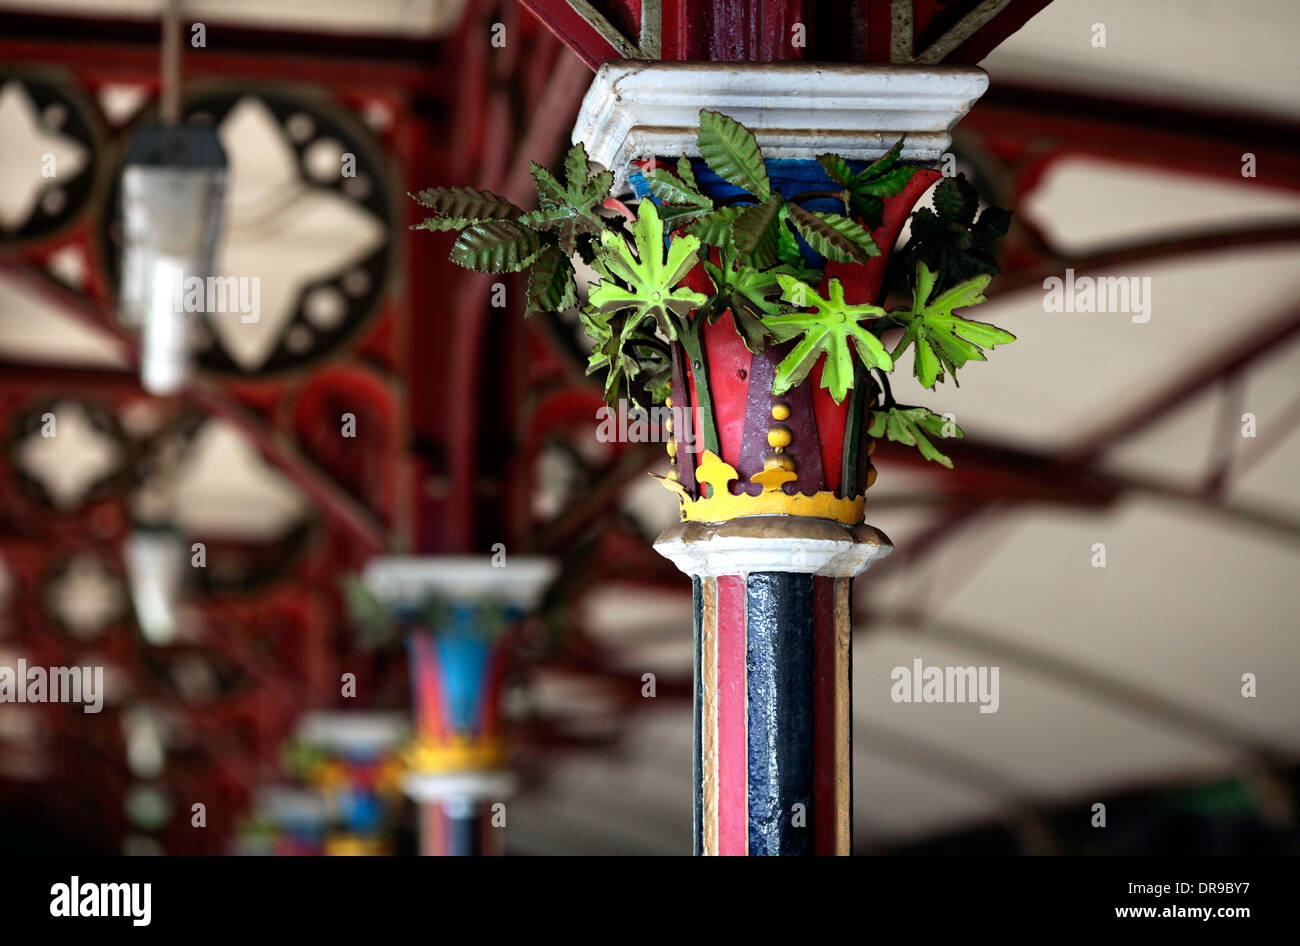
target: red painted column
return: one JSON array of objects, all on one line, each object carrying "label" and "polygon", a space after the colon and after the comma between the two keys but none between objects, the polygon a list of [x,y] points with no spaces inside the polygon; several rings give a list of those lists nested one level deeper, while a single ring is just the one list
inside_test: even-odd
[{"label": "red painted column", "polygon": [[[866,494],[875,477],[867,428],[877,392],[864,370],[840,404],[821,386],[821,366],[781,395],[772,394],[777,366],[793,347],[770,338],[756,355],[747,350],[726,314],[699,328],[700,344],[677,345],[671,404],[683,420],[670,450],[676,466],[665,484],[679,495],[683,522],[660,535],[655,547],[694,580],[696,605],[695,784],[695,852],[704,855],[843,855],[851,852],[851,580],[893,549],[887,537],[865,523]],[[880,255],[854,267],[829,262],[801,243],[806,264],[842,281],[848,299],[877,305],[881,279],[899,232],[917,200],[940,176],[932,169],[951,142],[950,129],[984,89],[988,80],[978,69],[930,69],[794,63],[610,62],[600,68],[573,131],[592,157],[643,200],[651,199],[643,177],[648,162],[688,157],[699,188],[711,198],[756,201],[722,179],[698,156],[700,109],[720,110],[752,131],[766,161],[767,187],[787,198],[838,190],[816,157],[827,151],[864,164],[883,155],[902,137],[901,160],[918,168],[903,191],[885,200],[880,225],[870,233]],[[701,451],[697,440],[702,430],[716,431],[715,446]]]}]

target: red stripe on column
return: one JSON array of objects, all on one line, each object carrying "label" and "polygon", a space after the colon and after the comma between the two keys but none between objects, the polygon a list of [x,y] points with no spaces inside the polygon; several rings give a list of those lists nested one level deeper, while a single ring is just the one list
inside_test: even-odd
[{"label": "red stripe on column", "polygon": [[489,739],[497,735],[500,705],[500,695],[507,665],[506,649],[498,643],[492,650],[489,656],[489,667],[487,673],[487,684],[481,698],[483,702],[480,708],[480,724],[477,734],[480,738]]},{"label": "red stripe on column", "polygon": [[447,736],[446,718],[443,709],[443,700],[440,680],[441,666],[433,639],[427,632],[418,629],[413,632],[409,651],[412,665],[409,670],[414,684],[418,735],[439,741]]},{"label": "red stripe on column", "polygon": [[814,851],[819,856],[835,855],[836,842],[836,794],[835,790],[836,758],[835,730],[836,668],[834,605],[834,578],[813,577],[813,601],[814,611],[813,644],[814,677],[813,688],[814,774]]},{"label": "red stripe on column", "polygon": [[747,743],[746,584],[744,578],[736,575],[716,578],[717,599],[717,682],[718,784],[718,854],[725,856],[743,856],[748,854],[748,788]]}]

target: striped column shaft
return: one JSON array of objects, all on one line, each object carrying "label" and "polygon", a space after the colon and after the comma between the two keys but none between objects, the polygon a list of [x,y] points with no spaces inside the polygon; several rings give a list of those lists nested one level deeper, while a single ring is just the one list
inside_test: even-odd
[{"label": "striped column shaft", "polygon": [[493,856],[501,854],[501,832],[491,827],[491,813],[489,804],[481,801],[458,801],[454,803],[444,802],[425,802],[420,804],[420,850],[424,856]]},{"label": "striped column shaft", "polygon": [[851,845],[851,776],[849,579],[783,572],[760,572],[747,575],[694,578],[696,666],[695,723],[695,853],[701,855],[848,855]]}]

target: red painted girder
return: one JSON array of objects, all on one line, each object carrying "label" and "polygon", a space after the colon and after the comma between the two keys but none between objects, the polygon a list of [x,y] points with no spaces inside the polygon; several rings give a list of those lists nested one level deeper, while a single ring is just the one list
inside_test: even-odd
[{"label": "red painted girder", "polygon": [[[1049,0],[1007,0],[999,7],[998,0],[646,0],[519,0],[593,70],[610,60],[633,58],[673,60],[758,62],[795,59],[828,62],[923,62],[976,63],[1048,4]],[[802,34],[803,44],[795,45],[796,34]]]}]

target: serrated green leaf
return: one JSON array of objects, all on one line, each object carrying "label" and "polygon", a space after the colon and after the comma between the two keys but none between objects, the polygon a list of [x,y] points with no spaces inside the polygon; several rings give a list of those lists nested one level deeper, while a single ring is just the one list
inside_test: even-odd
[{"label": "serrated green leaf", "polygon": [[686,226],[692,222],[707,214],[711,213],[711,208],[683,205],[664,205],[660,210],[661,219],[669,231],[676,230]]},{"label": "serrated green leaf", "polygon": [[410,226],[414,230],[424,230],[438,232],[462,229],[476,222],[473,218],[459,217],[433,217],[425,219],[422,223]]},{"label": "serrated green leaf", "polygon": [[770,196],[770,183],[760,150],[754,135],[740,123],[718,112],[701,110],[698,144],[701,155],[711,170],[724,180],[751,193],[761,201]]},{"label": "serrated green leaf", "polygon": [[586,187],[588,180],[588,157],[582,142],[577,142],[568,152],[565,159],[565,171],[567,188],[569,192],[580,191]]},{"label": "serrated green leaf", "polygon": [[[612,181],[612,172],[605,171],[587,176],[585,150],[577,146],[568,153],[566,175],[570,180],[567,189],[546,169],[535,163],[530,163],[530,171],[538,191],[538,208],[522,216],[521,222],[536,228],[556,231],[560,248],[567,254],[574,252],[579,232],[595,236],[601,233],[604,228],[599,211],[600,206],[607,197]],[[581,173],[577,173],[579,159],[583,162]]]},{"label": "serrated green leaf", "polygon": [[962,283],[931,299],[937,275],[920,262],[916,274],[913,300],[910,308],[891,311],[890,316],[905,326],[905,333],[891,356],[896,358],[910,346],[915,346],[914,373],[924,387],[932,388],[937,381],[951,375],[956,384],[956,370],[972,360],[986,361],[982,348],[1013,342],[1016,336],[990,324],[963,319],[954,315],[952,311],[985,302],[983,291],[991,277],[984,275]]},{"label": "serrated green leaf", "polygon": [[821,282],[822,273],[799,266],[782,265],[762,270],[741,264],[735,251],[723,248],[720,255],[721,266],[706,259],[702,264],[714,287],[714,296],[701,312],[712,325],[725,311],[730,311],[735,329],[749,351],[756,354],[763,350],[768,331],[761,321],[762,317],[781,314],[782,308],[778,298],[782,290],[777,276],[785,275],[814,284]]},{"label": "serrated green leaf", "polygon": [[856,177],[863,180],[875,178],[894,170],[900,160],[901,152],[906,136],[904,135],[883,155],[877,159]]},{"label": "serrated green leaf", "polygon": [[879,256],[879,251],[869,233],[857,222],[838,214],[809,211],[795,204],[790,204],[790,218],[799,233],[812,249],[829,259],[839,262],[866,263],[870,257]]},{"label": "serrated green leaf", "polygon": [[576,294],[573,268],[569,259],[556,247],[548,247],[541,253],[533,264],[529,275],[527,315],[535,311],[560,311],[572,307],[576,301]]},{"label": "serrated green leaf", "polygon": [[953,219],[968,224],[973,223],[978,205],[978,196],[975,190],[961,175],[953,178],[945,178],[937,187],[934,194],[934,204],[939,216]]},{"label": "serrated green leaf", "polygon": [[666,255],[664,250],[663,225],[652,200],[641,200],[632,233],[635,255],[623,236],[607,230],[602,233],[599,257],[605,272],[613,278],[604,279],[589,294],[589,305],[602,311],[633,310],[637,324],[647,316],[653,317],[660,331],[670,340],[676,338],[675,321],[684,321],[691,310],[707,302],[708,297],[684,287],[675,287],[698,261],[699,240],[691,236],[679,236],[670,241]]},{"label": "serrated green leaf", "polygon": [[732,236],[732,228],[736,219],[745,208],[736,206],[731,206],[710,213],[696,221],[687,228],[687,233],[697,238],[703,243],[714,246],[726,246],[730,244]]},{"label": "serrated green leaf", "polygon": [[662,168],[655,168],[643,174],[651,194],[662,203],[676,205],[687,205],[698,208],[712,209],[712,201],[698,190],[693,184],[688,184],[680,178]]},{"label": "serrated green leaf", "polygon": [[538,233],[517,224],[506,221],[490,221],[472,225],[464,230],[453,245],[450,258],[455,263],[478,272],[500,273],[517,271],[530,264],[543,247]]},{"label": "serrated green leaf", "polygon": [[407,195],[419,203],[445,217],[462,218],[475,222],[498,219],[515,220],[524,212],[508,200],[489,191],[466,187],[431,188]]},{"label": "serrated green leaf", "polygon": [[[910,446],[916,446],[924,458],[938,463],[950,469],[953,465],[951,459],[937,449],[926,436],[925,432],[938,436],[945,436],[944,428],[950,423],[946,418],[923,407],[896,405],[886,410],[876,410],[871,412],[871,421],[868,431],[869,436],[877,438],[885,436],[890,440]],[[964,431],[952,422],[952,437],[964,437]]]},{"label": "serrated green leaf", "polygon": [[816,155],[816,158],[832,181],[843,186],[848,185],[855,176],[848,163],[841,155],[830,153]]},{"label": "serrated green leaf", "polygon": [[676,166],[677,176],[690,188],[698,192],[699,188],[690,160],[684,155],[678,158]]},{"label": "serrated green leaf", "polygon": [[761,269],[774,265],[778,260],[778,247],[781,224],[781,210],[785,205],[784,198],[779,194],[773,194],[758,205],[746,208],[735,220],[732,228],[733,242],[741,260],[751,266]]},{"label": "serrated green leaf", "polygon": [[777,367],[772,392],[779,395],[805,380],[815,365],[825,355],[820,386],[829,390],[836,403],[842,403],[854,381],[854,351],[865,367],[889,371],[892,367],[892,360],[879,341],[861,322],[881,318],[886,314],[880,307],[868,304],[847,304],[844,299],[843,287],[838,279],[830,279],[827,298],[822,298],[814,288],[790,276],[782,274],[777,277],[783,291],[783,298],[796,305],[813,307],[815,311],[765,317],[762,323],[781,341],[801,339]]},{"label": "serrated green leaf", "polygon": [[975,220],[978,198],[974,190],[961,174],[954,179],[944,180],[936,190],[935,202],[937,213],[927,208],[919,208],[911,218],[911,238],[891,265],[907,275],[908,282],[913,285],[918,263],[923,262],[936,276],[936,292],[977,276],[997,274],[1000,270],[994,254],[994,242],[1006,232],[1011,221],[1010,211],[996,207],[986,207]]}]

